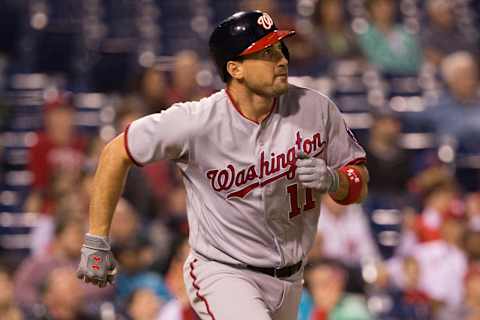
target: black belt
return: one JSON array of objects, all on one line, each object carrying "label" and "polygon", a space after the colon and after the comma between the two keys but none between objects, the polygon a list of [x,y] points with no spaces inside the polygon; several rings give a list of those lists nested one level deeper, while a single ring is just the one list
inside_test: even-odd
[{"label": "black belt", "polygon": [[287,278],[293,275],[299,271],[301,269],[302,265],[302,261],[299,261],[299,262],[293,265],[287,266],[280,268],[273,268],[261,267],[251,266],[247,265],[246,268],[250,270],[266,274],[273,277],[278,278]]}]

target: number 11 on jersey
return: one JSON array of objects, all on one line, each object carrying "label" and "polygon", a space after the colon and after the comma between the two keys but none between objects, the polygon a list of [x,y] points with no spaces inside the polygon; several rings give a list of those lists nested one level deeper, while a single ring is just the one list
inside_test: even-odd
[{"label": "number 11 on jersey", "polygon": [[[301,209],[298,203],[298,184],[292,184],[287,186],[287,190],[290,200],[290,207],[291,209],[289,213],[289,218],[291,219],[300,214],[301,214]],[[308,188],[305,188],[305,203],[303,207],[303,211],[309,210],[315,208],[316,203],[313,198],[312,189]]]}]

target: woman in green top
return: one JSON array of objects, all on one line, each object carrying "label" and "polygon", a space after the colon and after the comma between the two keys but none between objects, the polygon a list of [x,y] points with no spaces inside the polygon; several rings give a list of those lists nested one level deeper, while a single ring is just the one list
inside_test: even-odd
[{"label": "woman in green top", "polygon": [[364,54],[370,63],[378,66],[380,70],[386,73],[394,75],[412,75],[417,73],[421,64],[422,55],[418,40],[415,34],[409,31],[402,25],[395,23],[395,3],[391,0],[368,0],[367,5],[370,15],[370,21],[367,27],[359,30],[357,28],[358,36],[358,42]]}]

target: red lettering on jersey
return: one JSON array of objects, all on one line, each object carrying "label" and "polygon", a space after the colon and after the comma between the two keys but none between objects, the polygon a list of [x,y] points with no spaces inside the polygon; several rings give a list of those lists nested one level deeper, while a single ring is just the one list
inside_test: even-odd
[{"label": "red lettering on jersey", "polygon": [[298,130],[296,134],[296,139],[295,143],[297,147],[297,148],[300,152],[301,148],[301,145],[302,139],[300,135],[300,133]]},{"label": "red lettering on jersey", "polygon": [[247,181],[253,180],[253,179],[257,178],[257,172],[255,170],[255,165],[253,165],[248,168],[247,177]]},{"label": "red lettering on jersey", "polygon": [[305,154],[309,155],[312,151],[312,141],[308,139],[305,139],[303,143],[303,150]]},{"label": "red lettering on jersey", "polygon": [[237,175],[236,174],[235,183],[236,186],[240,186],[246,183],[246,179],[245,175],[246,173],[246,169],[242,169],[244,170],[239,171]]},{"label": "red lettering on jersey", "polygon": [[227,198],[237,197],[244,198],[249,192],[258,187],[262,187],[279,179],[285,177],[289,180],[294,179],[296,168],[296,151],[302,151],[310,156],[315,157],[323,153],[326,147],[326,142],[321,140],[320,133],[315,133],[311,138],[301,139],[300,131],[296,131],[295,142],[286,152],[278,154],[270,153],[270,159],[266,159],[264,150],[260,154],[260,160],[258,166],[252,165],[245,169],[236,170],[234,166],[230,164],[224,169],[214,169],[207,171],[206,176],[210,181],[213,190],[218,192],[225,191],[229,191],[234,184],[238,189],[228,193]]},{"label": "red lettering on jersey", "polygon": [[262,150],[260,157],[260,174],[259,178],[261,179],[270,175],[271,174],[269,161],[264,159],[264,153]]}]

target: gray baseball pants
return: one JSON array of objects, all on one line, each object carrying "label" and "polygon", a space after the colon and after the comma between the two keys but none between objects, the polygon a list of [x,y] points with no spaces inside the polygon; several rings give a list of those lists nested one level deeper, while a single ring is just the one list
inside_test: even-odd
[{"label": "gray baseball pants", "polygon": [[210,261],[191,253],[184,264],[184,280],[191,304],[202,320],[293,320],[297,319],[298,306],[301,295],[303,274],[302,270],[288,278],[280,279],[261,273],[224,264],[214,261]]}]

